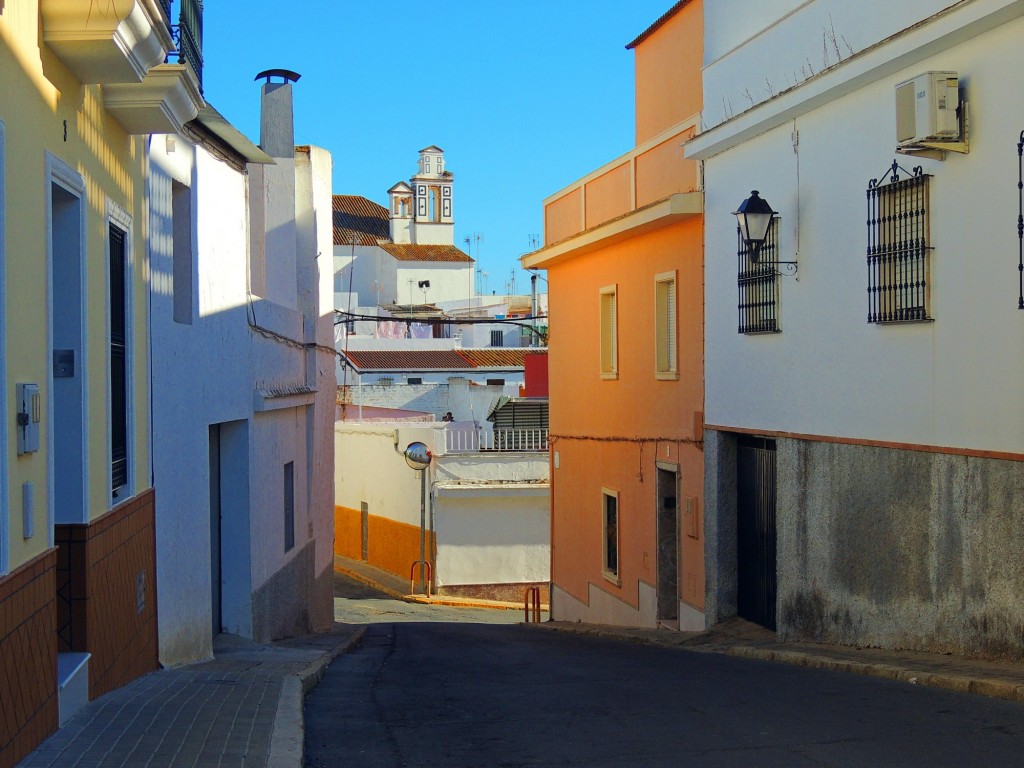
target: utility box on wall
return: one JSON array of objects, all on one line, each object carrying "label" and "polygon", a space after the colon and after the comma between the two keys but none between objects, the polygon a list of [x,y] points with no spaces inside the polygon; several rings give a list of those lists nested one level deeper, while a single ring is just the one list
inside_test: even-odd
[{"label": "utility box on wall", "polygon": [[26,383],[18,383],[16,395],[17,413],[16,417],[17,433],[17,451],[19,455],[38,451],[40,442],[39,436],[41,417],[41,399],[38,384]]}]

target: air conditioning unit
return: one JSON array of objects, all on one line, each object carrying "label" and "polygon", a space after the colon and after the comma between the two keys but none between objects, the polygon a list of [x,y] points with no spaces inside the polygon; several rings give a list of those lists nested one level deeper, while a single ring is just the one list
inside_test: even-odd
[{"label": "air conditioning unit", "polygon": [[913,145],[922,142],[951,142],[960,139],[960,125],[957,113],[959,102],[959,88],[958,73],[945,71],[931,71],[895,85],[897,139],[899,146]]}]

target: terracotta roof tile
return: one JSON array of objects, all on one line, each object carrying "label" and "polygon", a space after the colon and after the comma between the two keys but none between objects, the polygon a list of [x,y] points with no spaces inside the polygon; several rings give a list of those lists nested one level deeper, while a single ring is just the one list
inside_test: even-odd
[{"label": "terracotta roof tile", "polygon": [[410,372],[438,370],[467,371],[478,369],[500,369],[507,370],[524,368],[524,356],[538,352],[536,348],[488,348],[484,349],[431,350],[363,350],[344,353],[356,368],[363,372],[378,371]]},{"label": "terracotta roof tile", "polygon": [[537,350],[530,348],[487,348],[485,349],[461,349],[457,351],[475,368],[524,368],[524,357]]},{"label": "terracotta roof tile", "polygon": [[472,258],[453,245],[432,245],[410,244],[379,243],[380,247],[399,261],[448,262],[456,262],[473,263]]},{"label": "terracotta roof tile", "polygon": [[638,36],[626,46],[626,50],[634,48],[644,41],[662,26],[678,11],[691,0],[678,0],[674,5]]},{"label": "terracotta roof tile", "polygon": [[469,370],[475,367],[455,350],[362,350],[346,352],[347,356],[357,368],[364,372],[373,370],[382,371]]},{"label": "terracotta roof tile", "polygon": [[333,241],[335,245],[350,245],[354,234],[356,238],[356,245],[377,245],[381,240],[390,241],[390,230],[388,209],[361,196],[345,195],[334,195],[332,200],[333,216]]}]

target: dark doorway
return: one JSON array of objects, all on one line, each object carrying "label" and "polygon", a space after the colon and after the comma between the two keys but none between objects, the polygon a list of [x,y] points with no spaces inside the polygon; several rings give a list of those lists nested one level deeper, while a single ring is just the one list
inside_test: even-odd
[{"label": "dark doorway", "polygon": [[739,440],[737,448],[737,560],[738,569],[737,608],[740,616],[773,630],[776,625],[776,443],[772,439],[743,437]]},{"label": "dark doorway", "polygon": [[657,573],[657,617],[658,621],[673,622],[678,621],[679,598],[678,589],[679,553],[677,472],[658,468],[657,473],[657,555],[656,559]]}]

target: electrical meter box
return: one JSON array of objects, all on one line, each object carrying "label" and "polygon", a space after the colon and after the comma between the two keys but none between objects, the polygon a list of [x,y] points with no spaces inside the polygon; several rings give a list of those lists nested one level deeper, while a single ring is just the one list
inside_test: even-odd
[{"label": "electrical meter box", "polygon": [[16,418],[17,440],[17,451],[19,455],[38,451],[40,443],[41,401],[39,385],[30,383],[18,383],[16,394],[17,411]]}]

